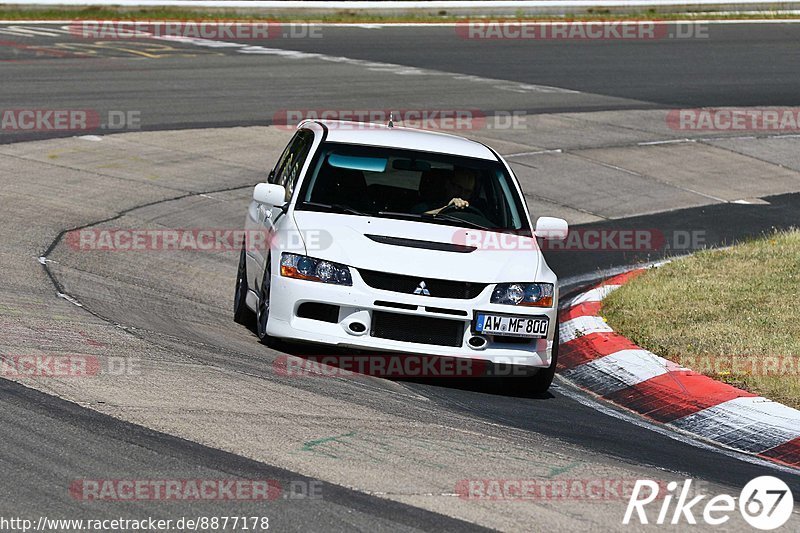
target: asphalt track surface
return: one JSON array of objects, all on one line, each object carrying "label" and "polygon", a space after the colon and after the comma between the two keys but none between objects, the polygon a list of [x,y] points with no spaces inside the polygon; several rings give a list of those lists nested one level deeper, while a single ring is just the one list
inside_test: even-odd
[{"label": "asphalt track surface", "polygon": [[[5,74],[0,102],[5,109],[16,105],[141,111],[142,130],[272,124],[276,113],[288,109],[478,109],[487,113],[516,110],[532,113],[670,107],[729,106],[779,106],[796,104],[800,24],[761,24],[707,25],[705,35],[688,38],[665,38],[649,40],[553,41],[508,39],[482,40],[461,38],[453,27],[382,28],[322,27],[319,38],[283,38],[237,41],[245,45],[318,53],[392,65],[378,70],[400,72],[407,67],[568,89],[594,95],[588,99],[560,93],[551,98],[532,98],[513,89],[494,91],[485,96],[475,94],[469,81],[446,87],[420,86],[416,74],[400,75],[388,86],[366,69],[350,70],[341,64],[325,63],[296,70],[258,54],[244,54],[229,48],[207,49],[176,42],[141,40],[106,40],[99,42],[76,37],[61,25],[11,24],[37,34],[0,29],[0,56]],[[0,142],[57,135],[50,132],[41,134],[0,135]],[[108,58],[130,59],[121,64]]]},{"label": "asphalt track surface", "polygon": [[[266,513],[263,503],[220,504],[216,510],[224,510],[218,516],[266,516],[282,530],[307,531],[310,523],[324,523],[327,530],[342,531],[485,530],[472,524],[399,503],[383,500],[335,485],[322,483],[287,471],[129,424],[7,381],[1,380],[3,427],[16,429],[6,440],[6,451],[0,461],[4,473],[3,516],[47,516],[105,520],[127,515],[160,518],[210,516],[209,506],[169,502],[154,506],[148,502],[118,503],[110,509],[106,506],[85,504],[81,508],[63,488],[74,482],[72,468],[100,472],[113,466],[114,472],[152,472],[155,480],[170,472],[192,472],[200,479],[248,479],[277,480],[284,488],[295,482],[295,490],[284,491],[270,502]],[[324,499],[310,499],[308,490],[323,492]],[[75,458],[75,463],[65,468],[63,457]]]},{"label": "asphalt track surface", "polygon": [[[476,96],[477,107],[487,112],[510,109],[538,113],[564,111],[642,109],[679,106],[764,105],[796,105],[799,74],[800,24],[710,27],[710,39],[654,42],[530,43],[516,41],[470,42],[453,37],[451,28],[412,28],[400,29],[326,28],[324,39],[272,40],[254,44],[523,83],[558,87],[592,94],[577,101],[571,93],[556,93],[543,102],[512,90],[494,90]],[[275,114],[287,108],[441,107],[448,100],[457,107],[471,101],[471,91],[442,95],[413,80],[397,84],[340,66],[336,83],[319,88],[318,76],[337,75],[337,65],[291,66],[260,56],[244,57],[228,50],[211,54],[194,46],[173,44],[148,58],[119,45],[77,50],[70,36],[9,37],[17,44],[0,48],[5,60],[0,108],[53,107],[141,110],[143,130],[270,124]],[[72,513],[76,505],[62,489],[72,480],[93,471],[100,477],[124,477],[125,472],[149,472],[151,478],[193,470],[198,478],[232,476],[300,480],[299,474],[135,426],[2,380],[0,417],[10,439],[0,453],[0,468],[4,476],[0,511],[4,516]],[[567,385],[559,385],[547,399],[514,398],[467,383],[402,383],[427,399],[437,410],[560,440],[627,464],[650,466],[735,488],[773,469],[682,442],[597,410]],[[430,511],[330,485],[322,502],[278,501],[268,513],[288,529],[381,530],[467,530],[472,525]],[[769,205],[757,206],[728,203],[598,222],[608,227],[698,228],[707,232],[709,245],[724,244],[771,229],[792,226],[800,219],[798,194],[769,197]],[[647,255],[615,254],[548,255],[548,262],[562,277],[591,276],[596,270],[662,256],[665,252]],[[93,517],[141,512],[191,515],[197,507],[82,506],[79,511]],[[248,373],[268,375],[254,362],[200,354],[208,362]],[[104,320],[116,321],[127,313],[146,315],[151,309],[114,309],[120,302],[88,306]],[[203,504],[202,515],[245,513],[254,509]],[[2,134],[5,143],[65,134]],[[138,317],[147,328],[168,330],[176,325],[169,321],[159,326],[157,317]],[[800,493],[800,476],[781,473],[796,495]],[[89,301],[101,298],[75,278],[72,286],[85,287]],[[57,56],[65,50],[91,57]]]},{"label": "asphalt track surface", "polygon": [[502,39],[464,39],[463,35],[453,38],[453,28],[415,28],[412,38],[404,29],[380,29],[380,42],[362,47],[364,30],[337,28],[325,33],[325,46],[319,46],[309,38],[296,45],[279,39],[268,41],[268,45],[399,64],[557,87],[621,98],[640,100],[665,107],[781,105],[795,105],[798,43],[800,36],[800,24],[774,25],[706,25],[707,36],[682,37],[670,26],[661,39],[629,41],[609,40],[593,41]]}]

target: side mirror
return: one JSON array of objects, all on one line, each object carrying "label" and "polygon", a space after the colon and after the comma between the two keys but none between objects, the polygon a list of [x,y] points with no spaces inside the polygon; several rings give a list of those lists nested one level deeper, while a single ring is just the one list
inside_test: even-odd
[{"label": "side mirror", "polygon": [[255,186],[253,193],[253,199],[257,202],[272,207],[277,206],[281,206],[286,203],[285,197],[286,193],[285,188],[281,185],[266,183],[260,183]]},{"label": "side mirror", "polygon": [[540,237],[549,240],[562,240],[566,239],[568,232],[568,225],[566,221],[560,218],[550,217],[541,217],[537,219],[536,226],[534,233],[536,237]]}]

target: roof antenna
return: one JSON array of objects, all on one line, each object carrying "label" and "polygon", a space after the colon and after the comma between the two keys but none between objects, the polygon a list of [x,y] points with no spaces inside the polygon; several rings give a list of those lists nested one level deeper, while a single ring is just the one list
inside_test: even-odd
[{"label": "roof antenna", "polygon": [[389,128],[393,128],[394,124],[393,118],[393,114],[391,111],[390,114],[387,126]]}]

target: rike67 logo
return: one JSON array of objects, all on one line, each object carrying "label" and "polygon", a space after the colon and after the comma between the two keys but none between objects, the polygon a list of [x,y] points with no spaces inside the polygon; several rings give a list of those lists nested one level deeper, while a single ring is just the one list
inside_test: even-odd
[{"label": "rike67 logo", "polygon": [[[748,482],[742,490],[738,498],[725,494],[716,495],[704,502],[708,495],[703,494],[690,496],[692,480],[688,478],[681,486],[675,481],[668,483],[666,487],[666,495],[659,494],[661,486],[653,480],[637,480],[627,506],[622,523],[628,525],[635,514],[641,524],[647,524],[655,518],[654,523],[661,525],[666,524],[698,524],[698,516],[703,523],[714,526],[721,525],[729,521],[737,509],[747,523],[754,528],[761,530],[773,530],[783,525],[790,519],[794,506],[793,496],[789,487],[780,479],[770,476],[760,476]],[[657,516],[649,515],[645,506],[660,499],[660,506]]]}]

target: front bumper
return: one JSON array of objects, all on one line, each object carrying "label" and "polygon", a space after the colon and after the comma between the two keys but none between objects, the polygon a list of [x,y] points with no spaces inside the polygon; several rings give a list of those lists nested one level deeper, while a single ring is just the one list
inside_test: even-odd
[{"label": "front bumper", "polygon": [[[486,361],[496,364],[507,364],[531,367],[550,367],[557,315],[557,294],[552,308],[524,308],[489,303],[493,284],[489,284],[477,297],[470,299],[441,298],[403,293],[373,288],[365,283],[356,269],[352,269],[353,285],[349,287],[283,277],[278,274],[272,274],[270,311],[267,331],[270,336],[292,340],[332,345],[344,348],[465,358]],[[485,347],[473,348],[468,341],[474,334],[471,327],[474,311],[494,312],[504,314],[547,316],[549,320],[547,337],[522,343],[487,335]],[[377,323],[379,318],[384,324],[394,316],[398,323],[430,324],[435,328],[447,321],[448,332],[459,333],[458,346],[383,338]],[[311,302],[339,306],[338,315],[327,321],[298,316],[298,310],[302,304]],[[363,331],[355,332],[350,326],[354,321],[364,325]]]}]

